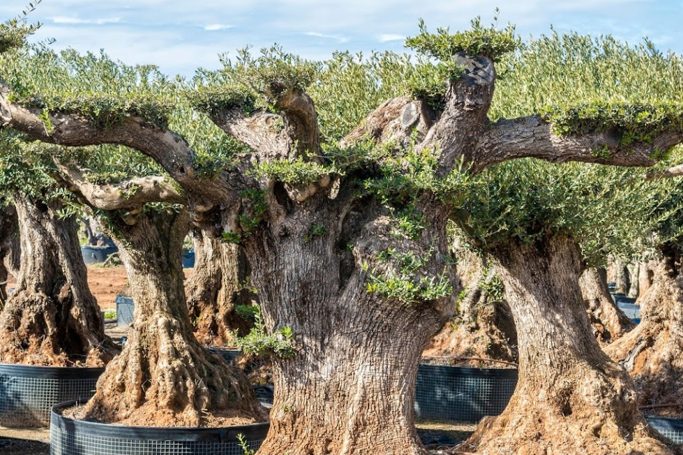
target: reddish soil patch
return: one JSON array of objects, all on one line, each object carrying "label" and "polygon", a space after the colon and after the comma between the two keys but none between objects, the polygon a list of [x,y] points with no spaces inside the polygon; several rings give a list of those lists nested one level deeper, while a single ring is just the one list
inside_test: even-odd
[{"label": "reddish soil patch", "polygon": [[[104,310],[115,309],[115,299],[118,294],[125,293],[127,286],[127,278],[124,266],[107,267],[103,267],[99,265],[88,265],[88,284],[100,307]],[[14,278],[10,276],[8,283],[8,288],[16,287]],[[184,269],[186,278],[192,273],[193,269]]]},{"label": "reddish soil patch", "polygon": [[[201,428],[220,428],[253,424],[258,423],[256,419],[242,416],[240,411],[234,410],[218,413],[206,414],[202,420]],[[153,411],[148,418],[136,419],[135,421],[125,420],[117,422],[105,422],[108,423],[114,423],[118,425],[143,427],[147,426],[168,427],[173,427],[177,425],[177,421],[171,413],[165,416],[160,416],[158,411]],[[98,421],[100,420],[85,417],[85,405],[68,408],[64,410],[63,415],[66,417],[78,420],[83,420]]]}]

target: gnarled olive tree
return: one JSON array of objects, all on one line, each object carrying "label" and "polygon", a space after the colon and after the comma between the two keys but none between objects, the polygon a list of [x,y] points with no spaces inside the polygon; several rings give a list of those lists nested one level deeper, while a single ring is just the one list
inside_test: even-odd
[{"label": "gnarled olive tree", "polygon": [[104,326],[98,305],[87,285],[87,271],[82,257],[77,231],[76,216],[64,211],[65,200],[40,164],[30,160],[20,141],[6,133],[2,140],[3,153],[0,159],[0,190],[11,200],[16,212],[15,219],[18,224],[18,248],[21,252],[15,288],[0,314],[0,331],[3,341],[0,347],[0,358],[2,362],[61,366],[77,364],[82,365],[101,366],[116,353],[115,345],[104,335]]},{"label": "gnarled olive tree", "polygon": [[[164,110],[164,104],[109,84],[101,86],[101,99],[77,100],[49,92],[49,86],[14,85],[15,74],[5,75],[6,85],[0,98],[0,124],[21,131],[36,140],[71,146],[112,143],[135,148],[158,162],[187,194],[191,212],[218,210],[225,240],[239,243],[247,254],[267,327],[284,338],[293,333],[295,355],[274,360],[275,400],[271,415],[271,430],[259,453],[269,454],[424,454],[413,427],[414,382],[421,351],[454,310],[454,297],[460,289],[453,270],[445,224],[466,193],[468,176],[496,163],[522,157],[535,157],[556,162],[573,160],[634,166],[652,166],[660,152],[682,141],[683,135],[676,121],[681,112],[669,106],[593,105],[491,121],[488,114],[495,92],[495,62],[517,44],[511,29],[496,31],[475,23],[472,30],[460,33],[422,33],[408,43],[435,63],[416,66],[408,94],[384,102],[339,144],[322,134],[315,105],[305,88],[316,78],[316,67],[286,54],[268,52],[256,60],[243,59],[191,93],[194,109],[204,112],[227,136],[247,146],[210,173],[204,172],[201,149],[176,132],[207,119],[194,113],[177,122],[172,116],[187,105],[176,99],[175,111]],[[549,316],[538,306],[522,320],[520,346],[528,340]],[[642,423],[623,396],[610,395],[609,412],[624,408],[624,429],[635,430]],[[576,330],[591,332],[572,309],[554,305],[557,315],[568,315],[565,340]],[[512,312],[525,312],[521,299],[545,284],[527,281],[512,296],[520,304]],[[605,368],[612,364],[589,344],[587,362],[600,361]],[[639,433],[631,445],[646,449],[659,446]],[[617,366],[604,372],[605,384],[621,376]],[[48,91],[38,104],[25,87]],[[521,369],[535,358],[520,355]],[[651,114],[656,121],[644,122],[642,113]],[[644,127],[650,132],[647,138],[637,135]],[[541,279],[571,280],[543,274]],[[598,436],[581,435],[591,443]],[[542,272],[543,262],[532,264]]]},{"label": "gnarled olive tree", "polygon": [[187,233],[190,221],[187,210],[183,205],[186,201],[174,186],[160,177],[144,176],[111,184],[97,184],[90,182],[77,166],[57,163],[57,178],[98,214],[117,245],[127,272],[131,296],[135,302],[134,320],[122,353],[109,364],[98,384],[96,394],[86,405],[84,416],[102,421],[136,425],[190,426],[221,425],[221,418],[264,419],[265,415],[253,395],[246,379],[239,370],[227,364],[218,356],[209,352],[194,337],[184,291],[181,258],[183,241]]}]

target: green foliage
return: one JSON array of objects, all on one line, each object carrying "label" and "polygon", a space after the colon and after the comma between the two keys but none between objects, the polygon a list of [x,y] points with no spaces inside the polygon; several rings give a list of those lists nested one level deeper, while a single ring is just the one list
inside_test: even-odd
[{"label": "green foliage", "polygon": [[305,60],[298,56],[285,52],[279,45],[261,50],[258,56],[254,56],[248,49],[239,50],[234,60],[225,55],[220,56],[223,68],[217,71],[198,70],[192,84],[192,88],[187,95],[197,109],[213,116],[234,108],[239,108],[248,113],[259,108],[277,112],[277,104],[281,95],[287,91],[302,92],[316,79],[320,64]]},{"label": "green foliage", "polygon": [[409,91],[415,98],[423,100],[435,111],[440,111],[444,109],[445,95],[451,83],[461,76],[462,68],[452,60],[433,63],[422,63],[417,65],[407,81],[407,86]]},{"label": "green foliage", "polygon": [[305,240],[308,241],[314,240],[316,238],[324,236],[327,232],[327,228],[323,224],[317,223],[313,223],[309,228],[308,232],[305,236]]},{"label": "green foliage", "polygon": [[294,356],[296,352],[294,345],[294,334],[291,327],[283,327],[277,330],[272,334],[268,332],[259,313],[255,315],[254,327],[247,336],[237,339],[238,346],[247,354],[262,356],[273,355],[282,358],[289,358]]},{"label": "green foliage", "polygon": [[671,181],[645,181],[645,171],[574,163],[558,165],[527,159],[502,164],[488,169],[477,178],[477,185],[473,185],[466,201],[456,214],[455,219],[476,246],[481,249],[504,248],[541,241],[550,236],[568,236],[577,240],[587,261],[598,266],[609,254],[630,257],[635,256],[643,250],[656,226],[678,209],[662,211],[663,200],[670,190]]},{"label": "green foliage", "polygon": [[25,43],[26,37],[34,33],[37,29],[39,25],[30,25],[18,19],[13,19],[0,24],[0,54],[22,47]]},{"label": "green foliage", "polygon": [[244,435],[240,433],[240,434],[237,435],[238,442],[243,452],[243,455],[255,455],[256,451],[250,448],[250,447],[247,440]]},{"label": "green foliage", "polygon": [[310,85],[307,92],[312,98],[316,107],[322,135],[326,139],[331,141],[340,139],[357,127],[366,116],[383,102],[394,97],[407,94],[406,83],[414,69],[409,56],[388,52],[380,53],[374,52],[367,55],[338,52],[330,59],[322,63],[321,69],[314,83]]},{"label": "green foliage", "polygon": [[103,316],[105,320],[114,320],[117,318],[117,314],[116,310],[108,310],[103,312]]},{"label": "green foliage", "polygon": [[235,306],[235,312],[237,316],[243,320],[248,321],[254,322],[258,318],[260,317],[260,309],[258,305],[248,304],[239,304]]},{"label": "green foliage", "polygon": [[255,109],[255,100],[252,93],[237,85],[226,85],[221,87],[205,86],[199,86],[197,90],[188,94],[192,107],[213,117],[217,117],[226,112],[236,108],[240,109],[247,114],[251,112]]},{"label": "green foliage", "polygon": [[364,188],[378,197],[386,204],[398,207],[410,207],[417,197],[425,192],[430,192],[438,198],[454,207],[461,204],[461,199],[469,183],[470,177],[461,164],[447,175],[442,177],[437,175],[438,163],[438,154],[432,148],[424,148],[420,150],[410,146],[407,150],[389,155],[385,155],[380,162],[380,172],[378,177],[365,180]]},{"label": "green foliage", "polygon": [[103,127],[118,124],[127,116],[138,116],[158,126],[166,126],[174,101],[168,80],[154,66],[129,66],[112,60],[104,54],[80,54],[73,50],[67,50],[58,54],[44,46],[35,46],[17,54],[8,54],[1,57],[0,76],[11,86],[10,100],[29,107],[45,109],[49,113],[78,113],[90,120],[94,126]]},{"label": "green foliage", "polygon": [[515,50],[519,45],[519,40],[516,36],[514,26],[510,25],[501,30],[497,29],[495,23],[488,27],[482,26],[480,18],[476,18],[471,21],[470,29],[462,32],[450,33],[449,28],[437,28],[436,34],[429,32],[423,20],[419,21],[419,34],[406,40],[406,47],[413,49],[419,54],[443,61],[451,60],[455,54],[462,53],[468,56],[485,56],[494,61],[498,61],[504,55]]},{"label": "green foliage", "polygon": [[244,202],[243,206],[243,210],[239,217],[240,226],[244,234],[248,234],[255,230],[264,218],[267,210],[267,206],[265,194],[262,190],[254,189],[243,190],[241,195]]},{"label": "green foliage", "polygon": [[615,104],[596,102],[592,104],[583,104],[567,109],[551,109],[545,113],[546,120],[552,123],[555,132],[560,135],[583,134],[598,131],[604,131],[617,130],[621,136],[620,142],[625,146],[635,142],[651,142],[653,138],[665,131],[678,132],[683,132],[683,103],[654,105],[632,104],[623,103]]},{"label": "green foliage", "polygon": [[279,160],[261,163],[255,168],[256,176],[269,178],[292,185],[308,185],[319,181],[323,176],[338,172],[335,168],[317,163],[318,162],[305,161],[299,158],[293,161],[285,160]]},{"label": "green foliage", "polygon": [[380,264],[392,264],[396,267],[376,267],[371,270],[366,266],[367,276],[366,289],[368,293],[374,293],[409,305],[413,305],[427,301],[431,301],[446,297],[451,294],[453,290],[449,278],[444,275],[432,276],[425,270],[433,253],[420,257],[411,252],[402,252],[392,248],[378,254],[377,259]]},{"label": "green foliage", "polygon": [[561,35],[553,31],[551,35],[524,44],[519,51],[508,55],[497,65],[499,76],[489,116],[493,119],[518,117],[545,113],[560,133],[584,132],[592,128],[607,129],[614,127],[625,129],[624,139],[646,138],[649,128],[658,129],[668,124],[681,125],[680,107],[683,102],[683,59],[677,54],[662,54],[648,39],[635,47],[609,36],[593,37],[572,33]]}]

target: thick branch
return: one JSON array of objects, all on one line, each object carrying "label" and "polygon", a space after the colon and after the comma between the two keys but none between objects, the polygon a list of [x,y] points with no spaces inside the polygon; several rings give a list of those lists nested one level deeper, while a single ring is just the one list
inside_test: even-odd
[{"label": "thick branch", "polygon": [[316,112],[313,101],[307,93],[302,93],[295,90],[286,90],[279,98],[275,106],[281,110],[285,123],[285,129],[291,140],[296,146],[298,153],[302,156],[310,155],[317,156],[320,148],[320,134]]},{"label": "thick branch", "polygon": [[683,176],[683,164],[673,166],[661,171],[653,171],[647,174],[647,180],[652,180],[660,178],[671,178],[676,177]]},{"label": "thick branch", "polygon": [[50,113],[50,126],[45,124],[39,110],[26,108],[12,103],[8,98],[8,88],[0,85],[0,127],[11,127],[23,133],[32,139],[67,146],[85,146],[105,144],[115,144],[128,146],[141,152],[158,162],[175,179],[182,185],[197,186],[197,179],[193,167],[194,154],[186,141],[177,134],[151,124],[138,117],[125,117],[118,123],[102,128],[96,126],[83,116],[73,113]]},{"label": "thick branch", "polygon": [[513,120],[502,120],[492,125],[479,142],[474,160],[474,170],[479,171],[490,165],[522,157],[532,157],[554,162],[576,161],[626,166],[652,166],[656,161],[652,154],[668,149],[677,144],[683,142],[683,134],[676,132],[665,132],[657,136],[649,143],[637,142],[627,145],[621,144],[619,134],[613,130],[580,135],[559,136],[553,133],[552,125],[537,115]]},{"label": "thick branch", "polygon": [[246,117],[242,109],[236,108],[211,116],[212,121],[225,132],[254,150],[262,160],[286,159],[289,153],[290,141],[282,126],[282,117],[277,115],[264,112],[260,112]]},{"label": "thick branch", "polygon": [[98,185],[87,181],[81,170],[75,167],[68,167],[60,163],[56,162],[59,173],[58,178],[64,181],[71,191],[78,193],[91,207],[106,210],[137,209],[148,203],[155,202],[182,203],[186,202],[184,197],[168,182],[163,177],[153,176],[136,178],[116,184]]},{"label": "thick branch", "polygon": [[459,65],[463,68],[463,73],[458,80],[453,82],[446,96],[446,106],[438,121],[432,128],[420,147],[436,147],[440,151],[438,171],[440,175],[445,175],[452,170],[461,159],[468,163],[472,162],[473,158],[472,153],[477,142],[488,122],[487,115],[493,97],[496,75],[493,62],[485,56],[473,57],[459,54],[454,57]]}]

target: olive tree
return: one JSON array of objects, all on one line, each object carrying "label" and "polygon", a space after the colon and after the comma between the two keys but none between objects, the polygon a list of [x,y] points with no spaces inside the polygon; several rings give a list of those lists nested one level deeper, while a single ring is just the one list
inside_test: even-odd
[{"label": "olive tree", "polygon": [[[606,352],[626,369],[634,379],[638,393],[639,404],[647,408],[649,413],[662,413],[672,415],[680,415],[683,411],[681,370],[683,372],[683,333],[681,329],[683,321],[683,295],[681,289],[681,232],[682,222],[680,205],[683,183],[679,180],[673,184],[671,189],[667,194],[659,211],[670,214],[650,231],[642,233],[653,237],[656,248],[654,257],[655,265],[652,285],[640,296],[638,301],[641,307],[641,323],[632,331],[606,348]],[[668,170],[659,175],[675,176],[677,172]]]},{"label": "olive tree", "polygon": [[16,135],[4,133],[2,140],[3,153],[0,159],[0,192],[11,201],[15,213],[7,209],[7,222],[18,224],[18,240],[12,247],[14,256],[20,251],[16,286],[0,314],[0,332],[4,341],[0,347],[0,357],[2,362],[62,366],[74,364],[100,366],[107,362],[116,352],[114,345],[104,334],[104,326],[98,305],[87,285],[87,272],[81,253],[77,229],[77,214],[66,210],[68,197],[53,182],[40,162],[31,159],[29,150]]},{"label": "olive tree", "polygon": [[[193,110],[179,122],[170,121],[183,103],[177,102],[169,113],[155,97],[140,97],[108,85],[90,97],[70,93],[37,99],[32,87],[20,86],[7,73],[0,103],[0,123],[40,141],[75,146],[109,143],[130,146],[155,160],[187,194],[190,210],[214,214],[225,240],[241,244],[247,255],[266,325],[274,336],[293,339],[295,354],[274,360],[275,397],[270,432],[259,453],[344,454],[375,452],[402,454],[424,454],[413,427],[414,384],[422,348],[454,312],[454,300],[461,287],[455,276],[446,227],[454,209],[467,194],[470,176],[496,163],[523,157],[535,157],[552,161],[583,161],[635,166],[652,166],[661,151],[681,142],[680,111],[670,106],[650,105],[633,109],[632,102],[598,109],[581,108],[527,113],[517,118],[492,121],[489,116],[496,80],[496,62],[518,45],[512,29],[488,29],[475,21],[470,31],[428,33],[425,29],[407,43],[424,57],[415,67],[404,94],[383,102],[339,142],[325,135],[308,88],[316,85],[317,66],[273,49],[259,56],[226,63],[226,69],[187,88]],[[234,143],[243,144],[210,172],[203,172],[202,152],[182,130],[208,119]]]}]

